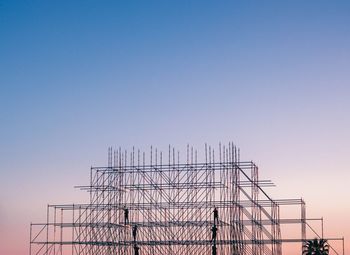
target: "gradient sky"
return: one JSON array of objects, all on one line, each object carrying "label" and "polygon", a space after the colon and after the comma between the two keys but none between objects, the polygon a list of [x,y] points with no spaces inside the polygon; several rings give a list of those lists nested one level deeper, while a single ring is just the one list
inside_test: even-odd
[{"label": "gradient sky", "polygon": [[[241,158],[255,161],[260,167],[260,177],[274,180],[278,187],[267,191],[275,198],[305,198],[309,217],[325,217],[325,234],[332,237],[343,236],[350,241],[349,167],[350,162],[350,1],[115,1],[0,1],[0,254],[13,255],[28,254],[29,222],[44,221],[47,203],[70,203],[84,200],[85,194],[73,189],[73,185],[87,184],[90,165],[106,165],[108,146],[148,148],[153,145],[165,150],[169,143],[184,151],[188,142],[201,150],[205,142],[216,145],[220,142],[234,141],[241,149]],[[350,245],[347,241],[346,252],[350,253]]]}]

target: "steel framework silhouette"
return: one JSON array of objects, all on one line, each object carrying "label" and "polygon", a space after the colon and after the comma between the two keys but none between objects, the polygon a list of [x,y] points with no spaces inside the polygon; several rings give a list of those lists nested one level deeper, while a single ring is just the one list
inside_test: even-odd
[{"label": "steel framework silhouette", "polygon": [[[196,150],[188,146],[185,162],[180,162],[179,153],[169,146],[167,161],[163,159],[163,153],[151,149],[149,164],[145,162],[145,154],[133,149],[131,153],[120,150],[114,151],[110,148],[108,154],[108,167],[91,167],[89,186],[76,186],[89,192],[90,198],[87,204],[47,205],[47,218],[45,223],[32,223],[30,229],[30,255],[83,254],[89,255],[120,254],[131,255],[139,254],[188,255],[197,254],[203,255],[208,254],[261,255],[265,254],[274,255],[282,255],[282,242],[302,242],[306,240],[306,231],[307,223],[304,200],[298,199],[287,199],[273,200],[262,188],[274,185],[270,180],[259,180],[258,167],[251,161],[240,161],[240,151],[231,143],[227,146],[219,146],[218,160],[216,161],[214,150],[206,145],[203,159],[199,162]],[[300,239],[282,239],[280,224],[300,223],[301,235]],[[284,205],[296,205],[301,207],[301,216],[295,219],[280,219],[280,208]]]}]

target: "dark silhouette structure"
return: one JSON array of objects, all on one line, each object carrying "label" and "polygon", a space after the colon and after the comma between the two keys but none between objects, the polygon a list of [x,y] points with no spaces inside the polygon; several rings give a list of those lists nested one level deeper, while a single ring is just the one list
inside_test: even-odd
[{"label": "dark silhouette structure", "polygon": [[309,240],[305,242],[303,246],[303,250],[302,254],[305,255],[328,255],[329,253],[329,246],[327,242],[327,240],[314,238],[313,240]]},{"label": "dark silhouette structure", "polygon": [[[46,222],[42,223],[33,223],[30,227],[30,255],[37,255],[104,255],[117,254],[122,255],[139,254],[142,249],[142,254],[179,255],[185,254],[202,255],[226,254],[241,255],[282,255],[282,242],[299,242],[301,247],[306,238],[307,222],[305,204],[302,199],[272,199],[264,189],[275,185],[269,180],[260,180],[258,168],[252,161],[241,161],[239,150],[231,143],[227,146],[219,146],[217,154],[210,146],[205,146],[203,156],[199,158],[197,151],[188,145],[185,160],[181,161],[175,149],[169,146],[166,157],[163,153],[151,148],[147,163],[145,153],[133,149],[131,152],[109,149],[107,167],[92,167],[90,173],[90,184],[77,187],[82,190],[87,191],[89,195],[89,201],[83,203],[48,205]],[[293,239],[281,238],[281,228],[282,224],[298,224],[300,228],[300,237]],[[293,218],[283,218],[280,214],[280,207],[293,206],[301,213]]]}]

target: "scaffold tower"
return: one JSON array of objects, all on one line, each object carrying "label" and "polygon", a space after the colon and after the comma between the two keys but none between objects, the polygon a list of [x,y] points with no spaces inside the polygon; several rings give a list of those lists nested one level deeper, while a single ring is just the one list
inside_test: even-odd
[{"label": "scaffold tower", "polygon": [[[181,162],[179,152],[170,146],[167,152],[163,153],[151,148],[147,162],[145,153],[134,149],[130,152],[108,148],[108,165],[104,167],[92,167],[90,173],[90,184],[76,187],[89,193],[89,203],[54,205],[48,205],[46,223],[32,223],[30,229],[30,255],[113,255],[117,254],[134,255],[194,255],[227,255],[282,255],[282,242],[305,242],[307,222],[304,201],[300,199],[284,199],[274,200],[262,188],[273,186],[271,180],[260,180],[257,166],[252,161],[241,161],[239,149],[231,143],[226,146],[219,145],[217,155],[210,146],[205,145],[203,156],[200,158],[196,150],[187,145],[185,160]],[[286,240],[281,237],[281,224],[300,223],[301,237],[297,240]],[[297,219],[280,219],[280,205],[299,205],[302,213]]]}]

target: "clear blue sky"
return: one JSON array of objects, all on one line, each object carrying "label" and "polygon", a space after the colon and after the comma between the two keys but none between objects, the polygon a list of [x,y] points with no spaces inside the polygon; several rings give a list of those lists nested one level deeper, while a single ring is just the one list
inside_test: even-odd
[{"label": "clear blue sky", "polygon": [[[111,145],[129,148],[134,145],[147,149],[151,144],[164,148],[170,143],[184,151],[187,142],[201,148],[205,141],[217,146],[218,142],[234,141],[242,150],[242,158],[256,161],[260,166],[261,175],[274,180],[278,186],[274,191],[275,197],[302,196],[307,200],[311,213],[329,218],[330,235],[347,235],[350,239],[349,223],[341,224],[339,220],[350,214],[349,200],[350,135],[350,1],[8,1],[0,0],[0,230],[0,237],[7,245],[0,244],[0,253],[14,255],[27,252],[29,221],[44,218],[46,203],[73,202],[81,195],[71,187],[87,182],[89,166],[105,164],[107,147]],[[321,196],[330,200],[325,206]]]}]

